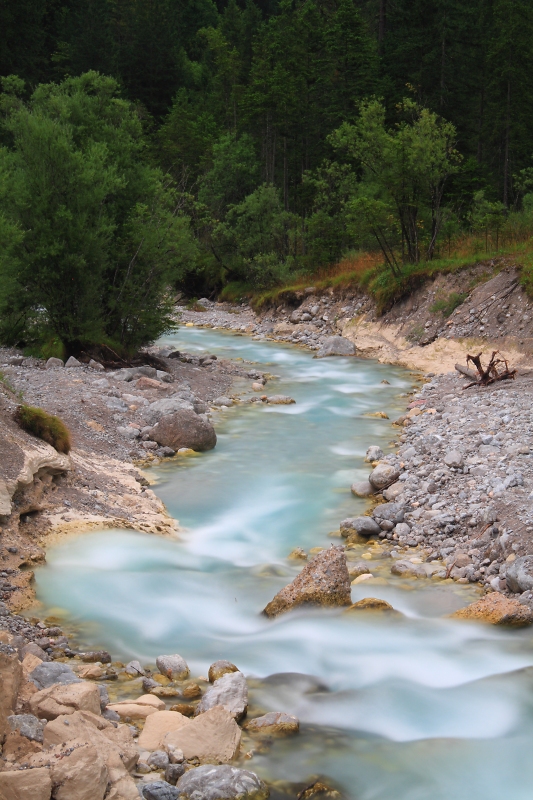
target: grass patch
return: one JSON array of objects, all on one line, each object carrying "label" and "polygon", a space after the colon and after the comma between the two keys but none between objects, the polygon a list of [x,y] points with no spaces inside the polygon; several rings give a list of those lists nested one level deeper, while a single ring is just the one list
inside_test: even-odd
[{"label": "grass patch", "polygon": [[71,440],[69,430],[60,418],[50,414],[39,408],[25,405],[20,405],[15,412],[15,420],[22,429],[34,436],[46,442],[55,448],[59,452],[69,454],[71,447]]},{"label": "grass patch", "polygon": [[0,371],[0,384],[8,391],[17,397],[21,402],[23,397],[23,393],[21,390],[17,390],[12,384],[9,379],[4,372]]},{"label": "grass patch", "polygon": [[462,304],[468,296],[468,293],[451,292],[446,298],[440,298],[436,300],[434,304],[430,307],[430,311],[435,314],[440,313],[447,319],[452,314],[454,310]]}]

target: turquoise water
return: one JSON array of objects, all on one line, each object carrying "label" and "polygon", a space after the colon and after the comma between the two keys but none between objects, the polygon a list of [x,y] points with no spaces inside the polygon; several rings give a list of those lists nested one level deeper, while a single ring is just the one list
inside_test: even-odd
[{"label": "turquoise water", "polygon": [[295,547],[328,546],[340,520],[365,508],[349,491],[349,484],[368,475],[362,459],[369,444],[379,444],[386,450],[393,435],[389,422],[364,415],[383,410],[393,418],[406,404],[399,396],[409,388],[412,380],[404,370],[358,359],[315,359],[303,350],[215,331],[182,328],[172,339],[177,348],[248,360],[281,377],[268,383],[266,392],[289,394],[298,401],[292,406],[242,405],[215,413],[219,445],[209,453],[171,461],[156,469],[156,491],[186,530],[180,543],[121,530],[87,534],[49,551],[48,565],[37,572],[38,595],[47,607],[63,607],[74,622],[90,623],[90,638],[119,657],[152,661],[161,652],[180,652],[196,674],[204,674],[213,659],[228,658],[249,675],[254,709],[283,710],[299,715],[303,733],[254,756],[246,765],[272,780],[303,781],[320,774],[337,784],[349,800],[530,800],[533,795],[533,765],[529,755],[533,739],[532,688],[533,640],[530,633],[505,631],[452,621],[443,616],[473,599],[470,587],[396,579],[390,576],[390,563],[375,554],[367,563],[378,579],[353,587],[353,600],[372,595],[386,599],[406,615],[399,619],[346,616],[336,611],[300,611],[269,622],[259,615],[262,608],[299,570],[286,556]]}]

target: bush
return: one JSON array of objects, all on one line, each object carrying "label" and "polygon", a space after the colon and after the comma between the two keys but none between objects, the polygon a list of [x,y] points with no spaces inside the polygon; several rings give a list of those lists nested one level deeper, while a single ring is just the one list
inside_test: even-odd
[{"label": "bush", "polygon": [[59,452],[67,454],[70,452],[71,444],[70,432],[61,419],[53,415],[49,414],[42,409],[26,405],[22,405],[17,408],[15,415],[15,419],[19,426],[32,435],[43,440],[52,446]]}]

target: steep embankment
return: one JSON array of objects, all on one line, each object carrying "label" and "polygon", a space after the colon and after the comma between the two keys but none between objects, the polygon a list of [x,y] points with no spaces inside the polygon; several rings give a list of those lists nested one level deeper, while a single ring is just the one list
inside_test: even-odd
[{"label": "steep embankment", "polygon": [[341,334],[356,345],[357,355],[422,371],[440,374],[452,371],[456,362],[464,363],[467,354],[497,349],[514,364],[529,364],[533,351],[533,305],[520,284],[517,266],[507,258],[480,263],[453,273],[440,274],[394,304],[387,313],[379,316],[374,299],[351,285],[320,290],[312,285],[300,290],[281,290],[269,306],[255,312],[244,304],[214,303],[201,299],[204,311],[179,310],[182,321],[237,330],[306,346],[318,350],[326,337]]}]

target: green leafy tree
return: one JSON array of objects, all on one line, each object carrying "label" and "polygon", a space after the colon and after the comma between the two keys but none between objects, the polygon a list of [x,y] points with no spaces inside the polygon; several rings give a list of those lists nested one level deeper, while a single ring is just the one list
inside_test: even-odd
[{"label": "green leafy tree", "polygon": [[[392,129],[386,125],[385,108],[377,99],[360,104],[360,116],[355,124],[344,123],[330,138],[333,145],[361,165],[363,186],[358,190],[364,195],[364,186],[371,187],[372,202],[365,202],[364,209],[365,224],[370,223],[373,208],[377,219],[382,223],[384,214],[393,208],[401,232],[402,254],[410,263],[418,263],[421,256],[421,242],[425,239],[425,255],[429,260],[433,256],[442,219],[442,202],[446,180],[459,169],[460,157],[455,147],[456,132],[454,126],[409,100],[405,100],[400,108],[400,121]],[[387,248],[383,249],[382,241],[376,236],[385,256]],[[427,221],[428,230],[425,234],[424,217]]]},{"label": "green leafy tree", "polygon": [[93,72],[55,84],[40,85],[26,104],[11,94],[2,95],[3,127],[12,137],[12,146],[0,149],[1,192],[0,203],[1,235],[8,240],[0,261],[0,313],[3,319],[17,321],[13,336],[23,330],[26,341],[56,335],[69,351],[108,341],[127,351],[156,338],[169,324],[168,286],[194,258],[195,251],[186,217],[180,215],[179,197],[160,172],[145,161],[145,145],[140,120],[130,104],[120,98],[116,81]]}]

